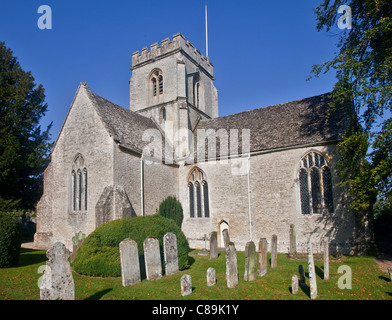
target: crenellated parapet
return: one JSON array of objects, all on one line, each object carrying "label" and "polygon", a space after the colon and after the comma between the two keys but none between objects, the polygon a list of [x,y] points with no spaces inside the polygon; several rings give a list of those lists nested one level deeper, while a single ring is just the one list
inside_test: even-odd
[{"label": "crenellated parapet", "polygon": [[172,40],[171,41],[169,37],[162,40],[160,46],[157,42],[150,45],[150,51],[148,47],[144,47],[141,52],[137,51],[132,54],[132,65],[131,69],[134,69],[141,65],[143,65],[146,63],[151,62],[164,57],[173,53],[182,51],[187,56],[198,66],[203,68],[206,71],[213,77],[213,66],[208,57],[203,56],[198,49],[193,47],[192,43],[184,38],[184,36],[180,33],[173,35]]}]

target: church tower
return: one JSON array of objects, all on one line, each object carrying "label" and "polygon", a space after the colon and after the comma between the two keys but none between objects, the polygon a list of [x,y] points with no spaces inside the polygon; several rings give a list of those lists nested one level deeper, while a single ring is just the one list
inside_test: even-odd
[{"label": "church tower", "polygon": [[[150,50],[145,46],[140,54],[138,50],[132,54],[132,75],[130,81],[130,110],[152,119],[163,129],[175,147],[179,142],[174,141],[176,132],[181,129],[187,129],[189,133],[193,132],[198,122],[203,119],[210,119],[218,117],[218,110],[217,91],[214,85],[213,66],[207,57],[203,56],[198,49],[194,48],[190,41],[186,41],[182,33],[177,33],[172,37],[172,41],[168,38],[161,41],[161,45],[155,43],[150,46]],[[188,137],[188,147],[191,142],[191,137]]]}]

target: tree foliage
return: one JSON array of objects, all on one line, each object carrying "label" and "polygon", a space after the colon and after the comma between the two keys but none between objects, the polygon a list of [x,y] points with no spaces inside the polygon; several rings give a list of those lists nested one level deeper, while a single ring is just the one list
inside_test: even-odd
[{"label": "tree foliage", "polygon": [[42,194],[42,178],[44,169],[48,165],[51,146],[49,140],[50,124],[43,133],[39,124],[41,118],[47,110],[47,104],[43,102],[45,98],[43,85],[36,86],[34,79],[30,72],[25,72],[20,65],[10,49],[6,47],[4,42],[0,42],[0,210],[10,210],[20,208],[32,209]]},{"label": "tree foliage", "polygon": [[161,202],[159,206],[158,213],[161,216],[174,220],[181,229],[181,227],[183,219],[183,209],[181,203],[175,198],[177,197],[169,196]]},{"label": "tree foliage", "polygon": [[[347,185],[353,197],[352,207],[361,213],[370,209],[378,197],[384,198],[391,195],[392,185],[391,173],[392,169],[392,122],[391,118],[392,104],[392,6],[390,0],[333,0],[324,0],[315,10],[318,22],[317,30],[338,31],[340,36],[337,46],[339,50],[332,60],[312,67],[312,75],[318,76],[332,70],[336,72],[337,80],[332,92],[331,112],[338,110],[336,106],[344,106],[348,109],[354,109],[353,117],[349,118],[346,134],[339,145],[338,152],[340,157],[338,169],[343,178],[343,184]],[[337,28],[338,19],[343,15],[338,13],[338,8],[342,5],[347,5],[351,8],[352,20],[352,28],[343,30]]]}]

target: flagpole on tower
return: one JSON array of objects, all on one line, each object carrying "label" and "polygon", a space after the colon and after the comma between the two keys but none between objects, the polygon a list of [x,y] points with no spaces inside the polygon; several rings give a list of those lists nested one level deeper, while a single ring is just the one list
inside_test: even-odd
[{"label": "flagpole on tower", "polygon": [[207,14],[207,4],[205,4],[205,25],[206,41],[206,56],[207,58],[209,54],[208,53],[208,29]]}]

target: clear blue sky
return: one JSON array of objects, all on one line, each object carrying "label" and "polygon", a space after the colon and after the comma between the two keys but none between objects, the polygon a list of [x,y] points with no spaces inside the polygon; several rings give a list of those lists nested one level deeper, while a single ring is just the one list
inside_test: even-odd
[{"label": "clear blue sky", "polygon": [[[288,0],[282,1],[246,0],[241,1],[223,0],[146,0],[132,1],[16,0],[0,0],[0,41],[5,41],[7,47],[11,48],[24,70],[31,71],[36,81],[44,86],[49,111],[41,122],[43,128],[53,120],[52,139],[56,140],[80,81],[86,81],[92,91],[124,107],[129,107],[129,85],[131,58],[132,53],[179,32],[205,55],[205,33],[204,4],[208,4],[209,56],[214,66],[220,116],[303,98],[331,91],[336,78],[331,74],[324,75],[320,78],[306,81],[310,74],[311,66],[331,59],[336,51],[339,29],[335,34],[317,31],[314,10],[320,1],[302,0],[296,1]],[[52,10],[52,30],[40,30],[36,24],[41,14],[37,13],[39,5],[49,5]]]}]

